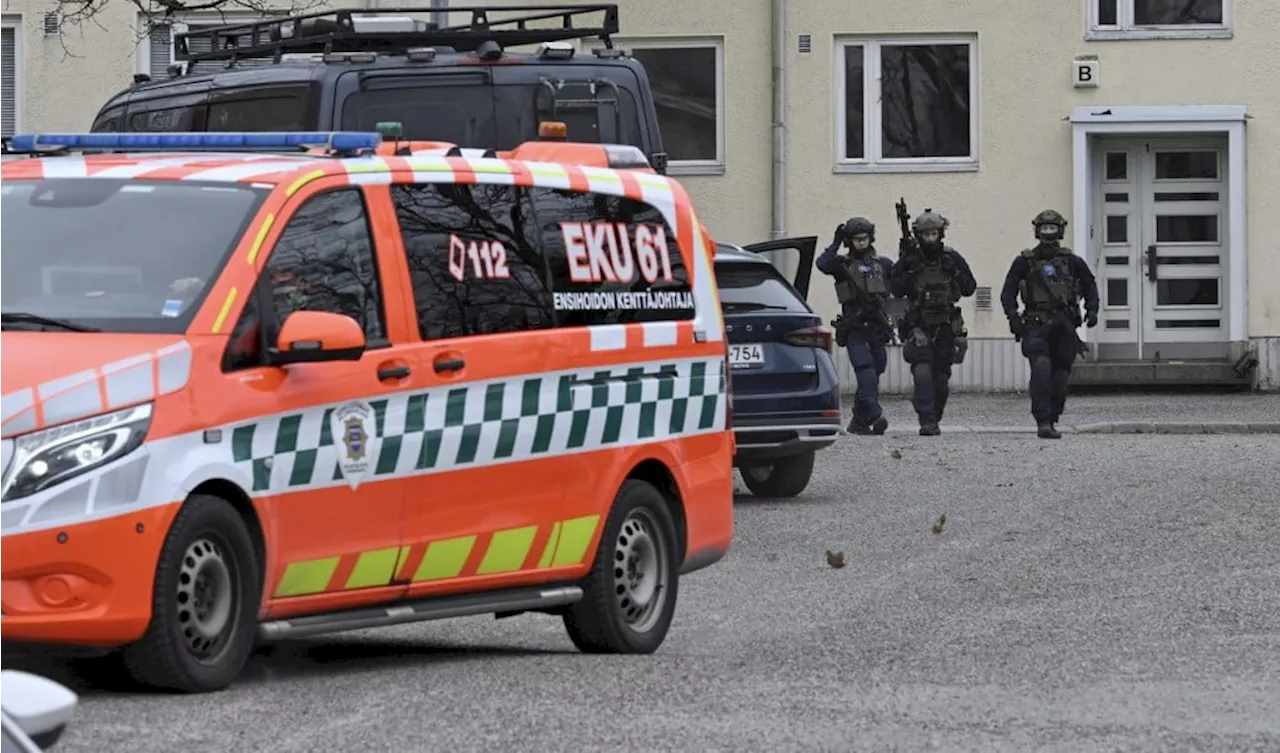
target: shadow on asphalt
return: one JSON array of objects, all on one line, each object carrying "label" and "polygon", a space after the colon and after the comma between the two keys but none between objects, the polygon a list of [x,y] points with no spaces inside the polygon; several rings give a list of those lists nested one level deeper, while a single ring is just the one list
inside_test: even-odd
[{"label": "shadow on asphalt", "polygon": [[780,506],[788,505],[795,506],[811,506],[836,504],[840,501],[834,497],[805,492],[796,497],[788,498],[756,497],[749,492],[741,492],[735,491],[733,499],[735,506],[763,506],[767,505]]},{"label": "shadow on asphalt", "polygon": [[[328,640],[321,638],[284,641],[258,647],[234,686],[240,686],[352,672],[378,671],[393,665],[451,663],[498,657],[528,657],[579,653],[573,647],[561,650],[495,645],[460,645],[382,640],[353,640],[339,636]],[[139,686],[129,678],[118,653],[95,656],[73,656],[36,650],[19,652],[6,651],[4,669],[18,669],[53,679],[82,696],[132,694],[141,695],[170,693]]]}]

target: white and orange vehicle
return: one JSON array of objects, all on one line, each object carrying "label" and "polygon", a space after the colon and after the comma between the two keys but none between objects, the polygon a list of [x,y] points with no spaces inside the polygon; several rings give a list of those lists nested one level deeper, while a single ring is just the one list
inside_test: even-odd
[{"label": "white and orange vehicle", "polygon": [[565,148],[563,143],[525,144],[517,158],[379,154],[380,136],[366,133],[144,134],[14,136],[12,150],[34,156],[3,165],[2,416],[3,640],[120,648],[129,670],[146,684],[194,693],[232,684],[257,641],[471,614],[537,612],[562,615],[572,642],[586,652],[649,653],[661,645],[674,614],[679,576],[717,562],[733,535],[731,435],[724,327],[710,257],[713,246],[680,184],[653,173],[537,159]]}]

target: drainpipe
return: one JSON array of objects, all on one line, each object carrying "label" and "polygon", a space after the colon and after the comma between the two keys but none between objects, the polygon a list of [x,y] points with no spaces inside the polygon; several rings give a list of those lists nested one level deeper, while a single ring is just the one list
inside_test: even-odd
[{"label": "drainpipe", "polygon": [[780,239],[786,237],[786,169],[787,165],[786,146],[786,84],[788,39],[786,22],[787,0],[771,0],[773,42],[772,89],[772,216],[771,239]]},{"label": "drainpipe", "polygon": [[430,7],[432,10],[431,19],[433,23],[437,24],[438,28],[443,28],[448,26],[447,12],[448,6],[448,0],[431,0]]}]

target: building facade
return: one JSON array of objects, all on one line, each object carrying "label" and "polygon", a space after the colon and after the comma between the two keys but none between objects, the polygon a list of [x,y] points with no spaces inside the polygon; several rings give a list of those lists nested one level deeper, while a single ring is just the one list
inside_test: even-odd
[{"label": "building facade", "polygon": [[[957,389],[1023,389],[1028,372],[1000,308],[999,290],[1013,256],[1033,242],[1030,219],[1043,208],[1056,208],[1068,217],[1067,241],[1094,269],[1104,301],[1098,328],[1080,332],[1092,348],[1080,374],[1173,374],[1206,379],[1251,370],[1256,387],[1280,388],[1280,259],[1266,219],[1280,214],[1280,82],[1280,16],[1271,0],[1064,0],[1054,3],[848,0],[677,3],[672,0],[619,0],[623,33],[617,41],[643,61],[651,77],[671,173],[686,183],[716,239],[743,244],[773,238],[816,235],[824,246],[838,223],[856,214],[877,222],[879,248],[894,257],[898,233],[893,204],[904,196],[913,215],[929,206],[949,218],[948,241],[967,257],[979,281],[978,293],[962,305],[972,336],[969,357],[956,370]],[[163,71],[172,56],[169,28],[145,29],[131,3],[108,2],[93,23],[58,27],[52,0],[6,0],[4,7],[4,131],[87,129],[99,104],[137,74]],[[821,313],[835,315],[834,291],[817,275],[810,298]],[[887,388],[906,390],[910,376],[894,352]],[[182,17],[178,23],[220,23],[245,17],[233,13]]]}]

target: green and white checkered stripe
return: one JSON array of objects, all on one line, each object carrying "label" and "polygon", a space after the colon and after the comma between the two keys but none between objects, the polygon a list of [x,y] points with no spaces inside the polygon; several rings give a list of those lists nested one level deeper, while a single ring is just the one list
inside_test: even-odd
[{"label": "green and white checkered stripe", "polygon": [[[717,359],[683,359],[600,369],[550,373],[398,393],[367,400],[374,410],[378,439],[363,484],[387,477],[423,474],[601,449],[724,430],[727,400],[723,360]],[[277,493],[345,484],[338,465],[340,445],[335,445],[329,417],[344,401],[303,411],[266,417],[255,422],[226,427],[233,462],[252,476],[254,493]]]}]

